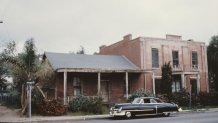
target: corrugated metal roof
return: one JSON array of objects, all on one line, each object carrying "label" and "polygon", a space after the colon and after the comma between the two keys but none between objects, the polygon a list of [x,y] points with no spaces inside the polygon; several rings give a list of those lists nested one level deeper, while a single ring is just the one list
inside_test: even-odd
[{"label": "corrugated metal roof", "polygon": [[140,70],[139,68],[125,57],[124,56],[106,55],[88,55],[82,54],[64,53],[59,53],[45,52],[45,55],[54,70],[63,69],[90,69],[109,70]]}]

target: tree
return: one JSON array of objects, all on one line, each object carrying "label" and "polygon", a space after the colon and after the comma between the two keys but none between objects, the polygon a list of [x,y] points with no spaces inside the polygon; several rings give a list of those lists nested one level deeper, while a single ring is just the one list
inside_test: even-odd
[{"label": "tree", "polygon": [[213,35],[210,41],[209,46],[207,48],[208,65],[208,67],[209,79],[211,84],[211,88],[217,91],[218,91],[218,63],[217,65],[218,61],[218,35],[215,35],[214,37]]},{"label": "tree", "polygon": [[170,63],[170,62],[166,63],[163,63],[165,64],[161,67],[162,71],[162,76],[161,89],[161,93],[166,94],[171,94],[172,92],[172,69]]},{"label": "tree", "polygon": [[[8,81],[4,78],[7,77],[9,73],[8,69],[8,65],[3,62],[0,62],[1,63],[0,66],[0,90],[2,87],[6,87],[7,86],[6,82]],[[7,48],[5,49],[3,49],[3,50],[0,54],[1,57],[0,58],[2,58],[6,56],[9,56],[13,55],[13,54],[15,50],[15,42],[13,41],[7,44]]]},{"label": "tree", "polygon": [[9,43],[8,47],[5,49],[1,56],[0,62],[3,63],[5,63],[9,65],[9,68],[14,80],[14,82],[19,92],[20,91],[21,93],[21,101],[22,113],[24,113],[27,105],[26,92],[27,92],[25,86],[26,86],[26,82],[32,80],[36,79],[36,73],[38,69],[38,63],[35,63],[38,61],[36,55],[36,51],[35,47],[34,40],[33,38],[26,40],[24,47],[24,51],[21,53],[17,54],[16,55],[14,51],[16,44],[12,42],[13,43]]},{"label": "tree", "polygon": [[6,86],[6,81],[5,77],[6,71],[3,65],[1,63],[0,68],[0,90],[4,87]]},{"label": "tree", "polygon": [[80,46],[80,49],[75,53],[78,54],[85,54],[85,50],[83,46]]}]

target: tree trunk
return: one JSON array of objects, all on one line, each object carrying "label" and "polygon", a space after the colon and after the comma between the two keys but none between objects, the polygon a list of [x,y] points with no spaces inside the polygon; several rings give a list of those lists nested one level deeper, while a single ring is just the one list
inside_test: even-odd
[{"label": "tree trunk", "polygon": [[21,98],[21,107],[22,105],[21,109],[22,107],[21,114],[19,115],[23,116],[26,110],[27,104],[28,104],[27,101],[27,90],[24,83],[23,85],[22,83],[22,87]]},{"label": "tree trunk", "polygon": [[35,87],[39,90],[42,95],[45,100],[46,98],[46,97],[44,93],[39,86],[36,85]]},{"label": "tree trunk", "polygon": [[23,96],[24,92],[24,84],[22,84],[21,95],[21,107],[23,110],[24,106],[24,94]]}]

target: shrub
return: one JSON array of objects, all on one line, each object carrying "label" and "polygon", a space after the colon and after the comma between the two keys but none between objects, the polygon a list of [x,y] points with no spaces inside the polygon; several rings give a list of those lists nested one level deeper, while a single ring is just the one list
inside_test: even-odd
[{"label": "shrub", "polygon": [[179,92],[173,93],[169,96],[169,101],[172,102],[173,102],[179,105],[180,106],[189,106],[189,102],[190,96],[186,91],[187,90],[183,89]]},{"label": "shrub", "polygon": [[206,92],[203,92],[199,93],[199,98],[201,105],[206,106],[217,106],[218,104],[218,98],[217,98],[218,96],[218,92],[212,92],[208,93]]},{"label": "shrub", "polygon": [[[158,97],[166,102],[173,102],[179,105],[180,106],[189,106],[190,100],[190,94],[185,91],[187,90],[183,89],[179,92],[176,92],[169,95],[158,95]],[[195,106],[199,105],[199,97],[196,95],[192,94],[192,99],[191,97],[192,102],[191,102],[192,104],[190,105]]]},{"label": "shrub", "polygon": [[69,109],[73,112],[79,112],[79,111],[91,113],[97,114],[101,114],[103,112],[102,109],[102,98],[98,97],[88,96],[79,95],[81,96],[78,96],[72,99],[74,100],[70,101],[69,105]]},{"label": "shrub", "polygon": [[60,102],[56,100],[45,100],[41,101],[38,105],[37,103],[38,114],[39,113],[43,115],[46,115],[57,116],[65,114],[67,111],[67,107],[66,107]]},{"label": "shrub", "polygon": [[133,92],[133,94],[129,97],[127,102],[132,102],[135,98],[140,97],[144,97],[153,96],[151,97],[155,96],[149,91],[147,91],[143,89],[138,89],[140,90],[135,90],[137,91]]}]

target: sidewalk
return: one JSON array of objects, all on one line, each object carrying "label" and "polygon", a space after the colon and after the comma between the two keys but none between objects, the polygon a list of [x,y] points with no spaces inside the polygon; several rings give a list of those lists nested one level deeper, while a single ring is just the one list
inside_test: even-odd
[{"label": "sidewalk", "polygon": [[110,116],[108,115],[89,115],[85,116],[34,116],[30,118],[15,117],[7,118],[1,118],[0,116],[0,122],[28,122],[33,121],[31,122],[36,121],[56,121],[61,120],[59,121],[64,120],[87,120],[94,119],[103,118],[107,118]]},{"label": "sidewalk", "polygon": [[[78,116],[33,116],[30,118],[23,117],[19,117],[18,112],[18,110],[16,111],[9,109],[5,108],[7,107],[0,106],[0,122],[22,122],[39,121],[47,121],[70,120],[78,121],[79,120],[86,120],[95,119],[108,118],[111,116],[107,115],[94,115]],[[208,109],[204,109],[190,110],[181,110],[180,113],[198,112],[218,112],[218,108],[212,108]]]}]

